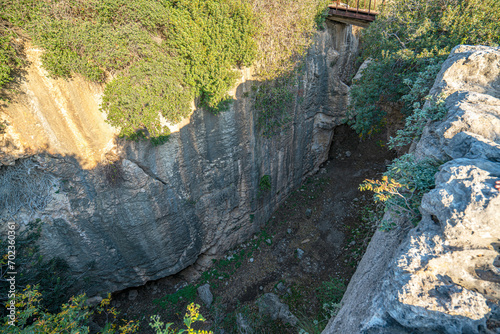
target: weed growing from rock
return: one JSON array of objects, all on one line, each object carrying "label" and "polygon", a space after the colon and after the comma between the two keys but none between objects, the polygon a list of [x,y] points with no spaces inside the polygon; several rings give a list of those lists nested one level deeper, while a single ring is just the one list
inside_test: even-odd
[{"label": "weed growing from rock", "polygon": [[272,185],[271,183],[271,179],[270,175],[265,175],[263,176],[262,176],[259,182],[259,190],[263,192],[267,192],[271,190]]}]

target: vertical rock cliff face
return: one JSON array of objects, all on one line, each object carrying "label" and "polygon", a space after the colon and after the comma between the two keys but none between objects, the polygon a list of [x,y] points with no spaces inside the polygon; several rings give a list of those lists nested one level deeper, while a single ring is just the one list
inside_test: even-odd
[{"label": "vertical rock cliff face", "polygon": [[[336,318],[331,321],[323,333],[500,333],[500,193],[493,188],[500,175],[500,49],[478,46],[458,46],[453,50],[440,72],[430,93],[434,95],[445,93],[448,113],[444,120],[427,125],[414,153],[419,158],[433,158],[444,163],[436,175],[436,187],[423,197],[421,205],[422,220],[416,228],[399,228],[388,233],[378,231],[373,238],[344,296],[343,307]],[[388,220],[401,221],[400,217],[385,216]]]},{"label": "vertical rock cliff face", "polygon": [[[50,104],[35,104],[41,98],[27,94],[8,109],[10,133],[4,133],[4,140],[16,143],[6,155],[15,156],[16,152],[35,151],[41,153],[32,157],[35,175],[51,174],[52,187],[44,190],[52,199],[43,209],[28,210],[27,206],[16,212],[10,212],[3,206],[2,218],[24,224],[39,217],[44,223],[40,242],[42,252],[50,256],[58,256],[67,260],[74,274],[87,282],[87,291],[91,294],[122,289],[176,273],[196,262],[201,266],[212,256],[219,254],[257,231],[287,195],[326,160],[334,129],[344,116],[349,88],[342,80],[349,77],[357,49],[357,40],[349,25],[327,23],[327,29],[316,34],[314,43],[308,53],[297,93],[301,97],[290,112],[294,118],[288,130],[270,139],[262,137],[256,123],[257,116],[252,109],[251,89],[254,84],[250,70],[242,71],[242,79],[233,93],[235,100],[230,109],[216,116],[199,109],[172,134],[168,143],[155,148],[146,142],[121,142],[103,151],[105,139],[94,152],[93,160],[115,161],[112,165],[102,164],[91,168],[82,162],[85,158],[78,149],[70,150],[45,149],[29,139],[30,133],[21,126],[19,113],[26,113],[36,118],[54,112]],[[68,96],[50,96],[59,104],[78,105],[79,94]],[[96,104],[70,117],[90,117],[99,113]],[[269,174],[271,182],[271,190],[259,190],[259,180]],[[57,126],[47,119],[48,125],[40,124],[42,133]],[[25,92],[32,91],[28,74]],[[95,120],[94,127],[102,127],[104,122]],[[17,165],[3,170],[22,167],[18,160]]]}]

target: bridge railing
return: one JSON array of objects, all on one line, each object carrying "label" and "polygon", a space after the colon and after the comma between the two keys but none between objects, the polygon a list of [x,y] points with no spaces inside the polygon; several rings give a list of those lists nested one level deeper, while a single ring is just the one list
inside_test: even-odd
[{"label": "bridge railing", "polygon": [[328,7],[339,10],[347,10],[351,12],[363,14],[378,14],[378,11],[385,0],[334,0],[332,5]]}]

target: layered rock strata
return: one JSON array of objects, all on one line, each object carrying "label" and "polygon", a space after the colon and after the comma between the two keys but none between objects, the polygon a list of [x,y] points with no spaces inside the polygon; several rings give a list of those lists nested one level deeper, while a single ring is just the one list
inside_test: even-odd
[{"label": "layered rock strata", "polygon": [[[170,137],[168,143],[155,147],[146,142],[122,142],[102,152],[108,139],[101,136],[90,160],[104,161],[91,168],[84,149],[92,149],[92,125],[78,119],[93,118],[97,128],[104,127],[95,92],[69,85],[78,93],[53,95],[49,90],[32,96],[27,92],[19,104],[9,107],[10,125],[19,139],[7,155],[14,156],[20,145],[32,145],[38,154],[31,157],[35,168],[31,174],[25,173],[26,178],[47,173],[51,175],[50,186],[42,189],[52,199],[43,209],[27,207],[12,211],[1,206],[3,221],[13,220],[22,226],[37,218],[44,222],[40,242],[42,252],[51,257],[58,256],[68,261],[72,272],[92,295],[107,291],[115,291],[177,273],[196,262],[199,269],[212,258],[255,233],[290,192],[326,160],[334,130],[344,116],[349,88],[342,80],[346,78],[357,53],[357,40],[350,26],[328,22],[326,30],[317,34],[306,58],[304,71],[296,88],[297,101],[289,112],[293,119],[288,130],[272,138],[264,138],[256,124],[257,116],[252,108],[252,86],[260,84],[252,78],[251,70],[242,70],[242,77],[233,94],[235,100],[230,109],[217,115],[198,109]],[[59,117],[44,117],[69,110],[68,106],[78,106],[79,95],[93,94],[87,109],[72,108],[64,121],[79,125],[73,130],[86,135],[84,146],[58,147],[57,142],[67,137],[78,144],[78,137],[72,129],[55,122]],[[28,91],[32,72],[49,87],[66,85],[62,82],[54,83],[37,69],[30,69],[25,86]],[[38,138],[47,138],[49,148],[39,147],[29,131],[34,125],[40,133]],[[23,113],[46,120],[24,127],[20,122]],[[271,190],[259,189],[259,182],[266,175],[270,176]],[[4,180],[0,194],[6,194],[9,180]],[[43,104],[39,94],[50,102]],[[11,165],[13,159],[3,159]]]}]

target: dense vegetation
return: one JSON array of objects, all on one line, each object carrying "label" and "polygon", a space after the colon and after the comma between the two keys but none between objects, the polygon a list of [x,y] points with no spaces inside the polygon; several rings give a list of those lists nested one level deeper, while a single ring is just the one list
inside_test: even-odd
[{"label": "dense vegetation", "polygon": [[[363,58],[371,60],[351,89],[351,104],[348,121],[361,137],[366,137],[387,125],[396,123],[397,134],[389,140],[389,148],[403,147],[419,139],[427,122],[441,119],[447,113],[444,103],[445,96],[430,96],[429,91],[444,61],[454,46],[461,44],[479,44],[495,46],[500,45],[500,2],[493,0],[397,0],[386,2],[375,22],[362,33]],[[384,202],[384,209],[405,217],[415,225],[421,218],[418,209],[423,195],[434,187],[434,176],[442,161],[418,160],[411,154],[405,154],[390,165],[382,180],[365,180],[359,189],[375,191],[375,202]],[[381,221],[382,230],[388,230],[394,227],[394,223]],[[399,124],[395,119],[402,119],[404,124]]]},{"label": "dense vegetation", "polygon": [[13,25],[29,36],[34,44],[44,49],[42,64],[51,76],[67,78],[78,74],[92,81],[106,83],[102,106],[109,123],[121,129],[121,135],[129,139],[150,138],[157,144],[163,143],[170,133],[167,124],[178,122],[191,113],[193,98],[198,105],[215,113],[226,108],[230,100],[227,93],[235,84],[238,76],[237,67],[257,64],[257,71],[262,79],[274,79],[294,69],[310,42],[310,37],[316,26],[315,19],[319,17],[327,0],[290,1],[285,3],[263,0],[134,0],[5,0],[0,5],[0,19],[6,24],[0,31],[0,88],[9,82],[20,58],[13,46],[13,32],[4,28]]},{"label": "dense vegetation", "polygon": [[[376,203],[384,203],[383,212],[390,211],[402,217],[406,217],[412,224],[417,225],[421,218],[419,208],[423,195],[433,189],[435,185],[434,177],[438,170],[440,163],[430,159],[426,159],[417,161],[412,154],[406,154],[394,160],[381,180],[373,180],[367,179],[359,187],[360,190],[369,190],[375,192],[374,198]],[[389,230],[395,226],[394,223],[387,221],[381,221],[380,226],[381,230]]]},{"label": "dense vegetation", "polygon": [[[442,114],[431,104],[432,111],[424,110],[423,106],[431,86],[444,60],[454,46],[461,44],[478,44],[496,46],[500,43],[500,2],[493,0],[398,0],[387,2],[377,19],[362,35],[364,59],[370,58],[373,60],[364,71],[361,79],[355,83],[352,89],[352,107],[350,111],[350,123],[357,132],[364,136],[379,129],[388,122],[388,113],[381,107],[391,102],[406,117],[412,117],[421,121],[424,117],[436,118],[436,114]],[[406,139],[393,143],[397,145],[405,145],[419,133],[405,131]],[[409,119],[406,124],[415,128],[415,121]]]},{"label": "dense vegetation", "polygon": [[[140,330],[138,321],[128,320],[121,318],[119,313],[115,308],[110,306],[111,299],[110,294],[94,307],[88,306],[86,295],[81,295],[71,298],[67,303],[63,304],[59,312],[49,312],[42,307],[41,302],[46,296],[39,292],[37,286],[27,286],[24,290],[16,295],[15,303],[17,311],[15,325],[10,322],[11,318],[5,317],[3,325],[0,329],[1,333],[23,334],[46,333],[75,333],[86,334],[90,333],[90,319],[97,314],[106,319],[104,326],[98,332],[104,334],[127,334],[136,333]],[[192,325],[197,322],[205,322],[204,318],[199,311],[200,306],[191,303],[187,308],[183,321],[184,329],[170,328],[174,323],[163,323],[157,315],[151,317],[149,325],[157,334],[178,334],[182,333],[205,334],[212,334],[211,331],[193,329]]]},{"label": "dense vegetation", "polygon": [[249,6],[237,0],[187,1],[162,1],[146,0],[130,1],[98,0],[92,1],[74,0],[66,1],[48,0],[44,1],[18,0],[4,2],[1,9],[3,19],[23,28],[35,44],[44,48],[43,65],[52,76],[63,77],[79,74],[90,80],[98,82],[109,82],[105,91],[102,108],[108,113],[108,123],[122,128],[122,135],[131,138],[143,135],[154,137],[168,135],[168,129],[160,117],[174,124],[190,113],[193,97],[199,97],[201,106],[217,109],[220,103],[227,98],[227,91],[234,85],[236,77],[234,67],[250,64],[256,55],[255,30],[253,14]]},{"label": "dense vegetation", "polygon": [[[68,273],[69,268],[67,263],[61,259],[57,258],[47,260],[39,254],[39,248],[37,242],[40,236],[41,230],[41,222],[38,220],[30,223],[24,231],[20,232],[17,236],[16,245],[16,270],[20,273],[16,277],[16,288],[22,289],[30,285],[37,285],[39,291],[45,295],[42,301],[41,300],[39,305],[50,312],[56,312],[60,307],[62,303],[67,301],[69,296],[67,289],[71,287],[74,281]],[[9,274],[7,256],[3,256],[0,260],[0,280],[2,283],[0,286],[0,302],[5,306],[9,293],[9,284],[5,284]],[[0,248],[1,254],[9,254],[8,249],[9,244],[7,240],[0,240]],[[0,312],[4,316],[4,308]]]},{"label": "dense vegetation", "polygon": [[13,78],[13,72],[20,64],[21,60],[12,42],[14,35],[9,29],[7,22],[0,21],[0,88],[5,87]]}]

